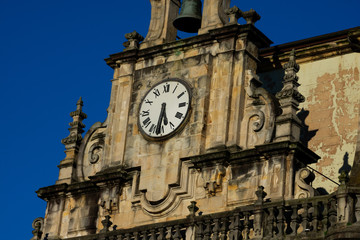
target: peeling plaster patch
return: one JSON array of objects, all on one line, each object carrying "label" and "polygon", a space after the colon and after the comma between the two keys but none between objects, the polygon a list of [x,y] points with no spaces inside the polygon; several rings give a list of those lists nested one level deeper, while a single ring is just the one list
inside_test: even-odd
[{"label": "peeling plaster patch", "polygon": [[[338,170],[343,164],[345,154],[348,153],[349,157],[349,164],[352,165],[356,146],[357,131],[359,119],[360,88],[358,62],[358,58],[355,53],[343,56],[327,59],[320,61],[300,65],[299,80],[302,85],[299,89],[301,93],[306,96],[306,102],[299,106],[309,111],[309,115],[305,120],[306,125],[313,131],[317,130],[315,135],[309,142],[309,148],[316,152],[321,158],[317,164],[313,167],[335,181],[338,181]],[[314,183],[314,187],[323,187],[330,192],[334,190],[335,184],[318,175]]]}]

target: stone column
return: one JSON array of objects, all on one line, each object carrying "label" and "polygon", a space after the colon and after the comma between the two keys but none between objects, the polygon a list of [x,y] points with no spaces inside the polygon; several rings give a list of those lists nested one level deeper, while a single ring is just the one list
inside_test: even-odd
[{"label": "stone column", "polygon": [[123,164],[123,160],[125,151],[126,138],[128,126],[128,121],[131,98],[133,90],[133,84],[136,58],[139,46],[138,43],[142,38],[138,33],[135,32],[125,35],[128,40],[128,47],[124,49],[124,52],[120,53],[116,58],[116,60],[112,61],[111,66],[114,70],[114,77],[112,81],[112,86],[110,102],[108,110],[107,127],[105,141],[103,167],[114,166]]}]

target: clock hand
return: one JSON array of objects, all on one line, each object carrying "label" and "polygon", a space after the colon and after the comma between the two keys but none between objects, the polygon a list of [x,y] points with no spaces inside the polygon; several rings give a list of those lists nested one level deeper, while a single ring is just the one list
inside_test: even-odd
[{"label": "clock hand", "polygon": [[[167,125],[168,123],[168,119],[166,113],[166,109],[164,106],[164,111],[163,115],[164,121],[164,125]],[[166,102],[165,105],[166,107]]]},{"label": "clock hand", "polygon": [[155,132],[157,135],[160,134],[162,119],[164,115],[164,111],[165,109],[166,103],[162,103],[161,109],[158,121],[157,123],[156,132]]}]

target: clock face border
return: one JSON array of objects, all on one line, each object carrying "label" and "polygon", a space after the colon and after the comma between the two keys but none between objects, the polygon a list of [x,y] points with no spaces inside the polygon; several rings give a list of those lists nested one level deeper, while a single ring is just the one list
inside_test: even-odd
[{"label": "clock face border", "polygon": [[[157,142],[166,140],[172,137],[181,131],[182,131],[185,126],[189,120],[192,110],[191,104],[193,95],[192,94],[192,88],[190,84],[186,81],[182,79],[176,78],[169,78],[161,81],[152,86],[151,87],[145,94],[141,99],[140,103],[138,107],[137,116],[137,122],[139,131],[146,140],[151,141]],[[188,109],[187,110],[186,114],[180,124],[170,133],[166,135],[157,137],[158,136],[151,136],[146,133],[141,126],[140,117],[140,113],[142,105],[147,97],[149,93],[155,89],[158,86],[162,84],[167,82],[171,82],[172,81],[178,82],[181,84],[185,87],[189,95]]]}]

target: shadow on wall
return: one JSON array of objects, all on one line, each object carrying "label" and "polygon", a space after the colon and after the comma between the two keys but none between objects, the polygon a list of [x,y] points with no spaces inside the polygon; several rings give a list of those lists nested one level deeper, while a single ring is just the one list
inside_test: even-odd
[{"label": "shadow on wall", "polygon": [[262,83],[263,83],[262,87],[274,95],[282,89],[283,85],[283,78],[285,74],[284,68],[283,70],[282,68],[280,69],[274,70],[270,72],[258,73],[259,78]]},{"label": "shadow on wall", "polygon": [[348,159],[349,161],[349,155],[347,151],[344,155],[343,160],[343,164],[339,169],[338,173],[341,174],[341,172],[346,171],[344,172],[348,173],[350,172],[352,168],[350,164],[349,166]]},{"label": "shadow on wall", "polygon": [[309,111],[302,108],[297,114],[297,115],[301,122],[303,126],[301,129],[300,134],[300,140],[304,145],[304,146],[308,147],[308,143],[316,134],[318,130],[318,129],[313,130],[309,131],[309,126],[305,124],[305,120],[308,116],[309,115]]}]

